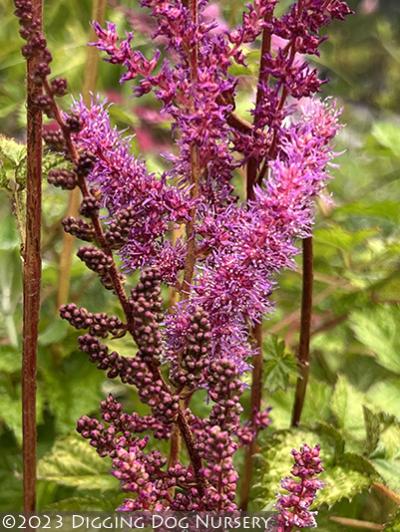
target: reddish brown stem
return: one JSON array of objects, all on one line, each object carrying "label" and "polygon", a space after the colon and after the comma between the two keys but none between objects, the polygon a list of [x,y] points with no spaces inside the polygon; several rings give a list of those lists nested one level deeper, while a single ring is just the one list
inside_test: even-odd
[{"label": "reddish brown stem", "polygon": [[[251,395],[251,421],[254,426],[254,417],[259,411],[260,413],[262,397],[262,371],[263,367],[262,344],[262,324],[257,324],[253,330],[253,335],[256,344],[261,351],[253,357],[252,363],[253,365]],[[247,510],[249,501],[253,469],[253,457],[257,449],[257,439],[255,436],[251,443],[246,450],[245,460],[243,472],[243,476],[240,507],[243,511]]]},{"label": "reddish brown stem", "polygon": [[303,240],[303,269],[302,294],[299,349],[298,352],[298,362],[300,374],[297,381],[293,411],[292,416],[292,426],[297,426],[299,425],[304,404],[309,374],[310,358],[310,346],[311,328],[312,306],[313,278],[313,245],[312,236]]},{"label": "reddish brown stem", "polygon": [[[24,512],[31,513],[35,511],[36,484],[36,385],[38,329],[40,306],[41,266],[41,190],[42,168],[42,112],[34,103],[34,99],[40,94],[42,89],[33,82],[33,73],[37,66],[38,60],[35,56],[27,61],[27,174],[26,197],[26,238],[24,246],[23,289],[23,354],[22,377],[22,411],[23,433],[23,502]],[[42,26],[42,0],[33,0],[34,19]]]}]

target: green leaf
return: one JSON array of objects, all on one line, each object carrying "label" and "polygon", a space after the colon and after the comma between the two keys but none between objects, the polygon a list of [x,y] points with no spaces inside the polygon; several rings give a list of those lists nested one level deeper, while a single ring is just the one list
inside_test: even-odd
[{"label": "green leaf", "polygon": [[362,406],[363,400],[363,395],[352,386],[345,377],[340,375],[337,381],[331,403],[331,408],[337,422],[339,428],[343,430],[344,434],[356,440],[362,440],[365,436],[365,430],[363,422],[363,410]]},{"label": "green leaf", "polygon": [[369,404],[373,407],[381,411],[396,417],[400,421],[400,378],[393,378],[382,381],[380,381],[371,386],[366,395]]},{"label": "green leaf", "polygon": [[327,423],[321,422],[317,422],[313,428],[318,433],[325,437],[333,443],[335,451],[335,456],[344,454],[345,445],[345,441],[341,433],[334,426]]},{"label": "green leaf", "polygon": [[64,339],[68,333],[69,327],[68,323],[60,319],[57,319],[50,322],[49,326],[40,334],[38,340],[40,345],[47,346],[60,341]]},{"label": "green leaf", "polygon": [[387,369],[400,375],[400,306],[377,306],[374,311],[369,310],[368,314],[364,312],[359,311],[352,313],[350,320],[350,324],[358,340],[374,352],[378,363]]},{"label": "green leaf", "polygon": [[78,511],[85,512],[114,512],[119,505],[123,502],[123,497],[116,495],[113,493],[107,493],[104,495],[93,496],[87,495],[72,497],[46,505],[45,510],[54,510],[66,512],[74,512]]},{"label": "green leaf", "polygon": [[10,374],[20,371],[22,362],[21,357],[21,352],[15,348],[9,346],[5,346],[1,348],[0,359],[0,371]]},{"label": "green leaf", "polygon": [[78,488],[89,491],[98,490],[102,491],[113,490],[118,490],[118,482],[110,473],[111,466],[109,458],[100,458],[94,449],[85,441],[76,435],[72,435],[56,442],[51,452],[39,461],[38,468],[38,478],[44,480],[54,482],[61,485]]},{"label": "green leaf", "polygon": [[400,491],[400,460],[388,460],[377,458],[371,461],[374,467],[389,488],[395,491]]},{"label": "green leaf", "polygon": [[394,123],[386,122],[374,122],[372,129],[372,135],[375,140],[382,146],[390,150],[396,157],[400,157],[400,127]]},{"label": "green leaf", "polygon": [[42,361],[40,365],[43,378],[43,392],[49,408],[55,416],[57,430],[61,433],[68,433],[75,425],[78,418],[84,414],[90,414],[98,410],[98,405],[102,397],[101,386],[104,381],[104,375],[88,362],[82,354],[75,352],[68,358],[62,360],[59,365],[57,360],[53,360],[50,353],[41,349],[40,356]]},{"label": "green leaf", "polygon": [[363,405],[364,420],[365,424],[366,432],[365,449],[365,453],[368,457],[377,447],[380,439],[381,429],[381,423],[380,416],[373,413],[367,406]]},{"label": "green leaf", "polygon": [[274,335],[269,335],[266,339],[263,346],[264,370],[264,387],[271,393],[272,393],[280,389],[286,389],[289,383],[290,377],[297,375],[297,366],[295,358],[286,348],[284,340]]}]

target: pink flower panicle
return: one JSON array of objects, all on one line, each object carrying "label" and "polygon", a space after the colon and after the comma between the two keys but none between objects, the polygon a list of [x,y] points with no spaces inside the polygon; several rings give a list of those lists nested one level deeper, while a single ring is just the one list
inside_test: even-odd
[{"label": "pink flower panicle", "polygon": [[[241,422],[242,373],[250,368],[250,356],[259,355],[249,340],[250,330],[273,308],[270,297],[280,270],[294,266],[296,239],[310,236],[313,220],[313,202],[329,180],[329,168],[335,155],[331,143],[339,129],[339,110],[329,101],[322,102],[315,97],[324,81],[305,59],[305,55],[318,55],[322,41],[321,29],[335,19],[342,19],[351,12],[343,0],[297,0],[281,18],[274,15],[276,0],[254,0],[248,4],[240,25],[232,30],[219,20],[213,20],[206,0],[197,1],[197,16],[180,0],[141,0],[154,21],[158,48],[150,60],[133,47],[133,32],[120,39],[115,24],[93,25],[98,40],[93,45],[107,54],[107,61],[125,67],[121,82],[135,80],[135,94],[139,96],[152,92],[161,104],[161,115],[171,120],[176,151],[167,155],[170,166],[161,176],[149,172],[143,162],[131,154],[130,140],[111,125],[107,105],[94,98],[90,106],[75,101],[70,115],[55,113],[54,98],[65,94],[65,79],[54,80],[36,104],[51,118],[56,117],[60,127],[46,131],[45,141],[49,149],[69,155],[68,168],[53,169],[49,175],[50,183],[70,191],[78,185],[84,195],[79,212],[82,217],[64,219],[65,230],[89,243],[78,250],[78,256],[99,278],[104,287],[117,292],[127,321],[70,304],[60,308],[61,316],[78,329],[88,331],[77,339],[81,351],[111,379],[116,378],[137,389],[139,398],[149,408],[149,415],[127,414],[111,395],[101,405],[102,421],[84,416],[78,421],[77,430],[103,456],[111,457],[113,474],[128,497],[119,510],[235,511],[238,476],[233,461],[238,448],[253,441],[270,423],[269,408],[257,414],[251,424]],[[305,446],[294,454],[293,478],[282,480],[282,487],[289,493],[278,499],[281,532],[296,526],[310,526],[315,522],[310,506],[321,483],[314,477],[322,471],[318,449]],[[271,38],[271,47],[264,47],[256,100],[252,109],[254,127],[235,116],[235,97],[241,81],[230,74],[234,62],[246,66],[246,53],[262,32],[265,45]],[[22,36],[28,41],[22,52],[28,58],[38,51],[42,61],[33,77],[45,88],[51,59],[44,38],[32,21],[33,11],[31,0],[15,0]],[[178,457],[169,464],[161,452],[147,449],[149,438],[168,439],[181,422],[191,460],[189,466],[180,462]],[[186,238],[170,241],[170,230],[190,222],[190,244],[195,243],[196,262],[189,292],[182,294],[182,274],[190,249]],[[253,198],[243,203],[236,194],[232,179],[249,160],[258,165]],[[135,341],[138,353],[128,358],[112,350],[99,339],[120,337],[129,332]],[[210,399],[210,415],[198,417],[189,408],[189,398],[202,388]],[[116,268],[112,252],[117,251],[127,274],[140,269],[140,278],[129,294],[123,290],[123,276]],[[163,309],[162,282],[181,290],[182,299],[168,313]]]},{"label": "pink flower panicle", "polygon": [[320,448],[318,445],[312,448],[305,444],[298,452],[295,448],[292,452],[295,462],[291,471],[292,477],[287,477],[281,481],[281,486],[287,493],[279,496],[276,507],[279,512],[277,532],[290,532],[295,528],[310,528],[316,526],[315,517],[316,513],[309,510],[316,497],[317,491],[323,487],[323,483],[316,478],[323,470],[320,457]]}]

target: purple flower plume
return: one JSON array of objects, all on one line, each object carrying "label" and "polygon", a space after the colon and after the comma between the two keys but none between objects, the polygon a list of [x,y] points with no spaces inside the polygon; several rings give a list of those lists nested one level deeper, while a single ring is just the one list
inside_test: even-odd
[{"label": "purple flower plume", "polygon": [[[130,153],[130,140],[110,124],[107,105],[95,99],[89,108],[81,101],[75,102],[69,121],[78,153],[76,174],[62,169],[50,177],[60,186],[73,189],[78,178],[87,180],[88,191],[79,211],[96,225],[93,213],[101,212],[106,246],[81,248],[78,255],[99,277],[104,286],[112,289],[116,274],[110,251],[117,251],[128,273],[141,268],[140,278],[123,303],[127,323],[74,306],[63,307],[62,316],[78,329],[89,329],[79,340],[81,350],[110,378],[120,378],[124,384],[135,386],[150,413],[145,416],[125,413],[113,396],[102,402],[102,422],[84,416],[78,423],[78,430],[101,455],[112,458],[112,472],[128,495],[120,510],[235,511],[238,475],[233,462],[238,447],[250,444],[270,423],[269,408],[254,413],[251,422],[242,423],[243,372],[249,370],[251,357],[259,354],[250,340],[250,331],[272,308],[271,296],[280,271],[293,267],[297,249],[296,240],[310,236],[314,220],[314,201],[327,184],[334,156],[332,142],[339,129],[339,111],[330,100],[323,102],[315,96],[324,81],[306,59],[306,55],[318,55],[323,40],[321,30],[334,19],[342,19],[351,12],[342,0],[297,0],[282,17],[275,14],[276,0],[253,0],[246,7],[241,24],[234,29],[211,17],[207,0],[188,5],[180,0],[141,0],[154,20],[157,49],[149,59],[133,47],[133,32],[120,39],[115,24],[93,25],[98,40],[91,44],[106,53],[108,62],[124,66],[121,82],[134,81],[134,95],[153,93],[161,106],[160,115],[170,120],[175,152],[167,154],[168,169],[159,176],[149,172],[143,162]],[[310,506],[321,483],[314,478],[322,471],[318,449],[305,446],[294,452],[293,478],[283,479],[282,486],[288,493],[278,499],[280,532],[315,524]],[[251,106],[252,124],[235,115],[235,99],[242,80],[232,74],[235,63],[246,69],[248,51],[262,32],[272,43],[262,55],[256,100]],[[191,462],[185,466],[177,457],[169,461],[159,452],[148,450],[149,433],[156,439],[169,439],[179,425]],[[98,340],[130,331],[138,347],[135,357],[123,357]],[[234,184],[246,165],[256,164],[249,197],[243,202]],[[210,414],[201,418],[190,409],[189,399],[200,389],[206,390],[210,401]],[[71,217],[64,223],[68,231],[92,242],[96,227]],[[160,284],[173,285],[181,299],[165,313]],[[170,239],[170,231],[187,225],[178,239]]]},{"label": "purple flower plume", "polygon": [[276,507],[279,512],[277,532],[290,532],[295,528],[309,528],[316,527],[315,516],[316,513],[309,510],[316,497],[317,491],[323,487],[323,483],[316,478],[323,470],[320,457],[320,448],[318,445],[312,448],[305,444],[298,452],[295,448],[292,452],[295,462],[291,471],[292,477],[287,477],[281,481],[281,487],[288,493],[279,495]]},{"label": "purple flower plume", "polygon": [[114,220],[120,216],[129,217],[129,233],[120,252],[128,269],[132,270],[140,266],[160,263],[160,258],[164,257],[168,262],[170,269],[164,264],[165,278],[170,281],[174,279],[182,263],[182,252],[180,247],[173,248],[169,242],[164,242],[166,232],[170,229],[170,223],[181,223],[188,220],[191,204],[188,194],[169,183],[165,174],[159,178],[147,171],[144,163],[130,154],[129,138],[123,137],[117,129],[111,126],[107,108],[104,102],[94,101],[88,109],[81,99],[74,104],[73,111],[81,120],[81,129],[74,137],[79,148],[88,152],[95,157],[95,163],[88,176],[89,183],[100,193],[102,206],[106,207],[108,213],[107,218]]}]

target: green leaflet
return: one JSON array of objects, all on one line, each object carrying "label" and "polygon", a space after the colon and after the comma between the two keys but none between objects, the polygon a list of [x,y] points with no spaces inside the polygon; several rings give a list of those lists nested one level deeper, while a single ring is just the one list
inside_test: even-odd
[{"label": "green leaflet", "polygon": [[375,140],[380,146],[389,150],[396,157],[400,157],[400,127],[392,122],[376,122],[373,126],[371,134]]},{"label": "green leaflet", "polygon": [[123,495],[116,495],[113,493],[107,493],[100,495],[85,495],[83,492],[82,495],[63,499],[52,504],[46,505],[46,510],[55,511],[74,512],[78,511],[85,512],[114,512],[117,507],[122,503],[125,496]]},{"label": "green leaflet", "polygon": [[400,378],[397,377],[377,382],[371,386],[366,395],[368,401],[371,406],[381,411],[396,417],[400,421]]},{"label": "green leaflet", "polygon": [[80,416],[97,412],[99,404],[103,396],[101,392],[101,386],[104,381],[104,375],[96,369],[94,365],[90,365],[83,354],[75,352],[70,357],[63,359],[59,366],[47,347],[40,349],[40,356],[41,372],[43,380],[43,394],[50,410],[54,415],[57,430],[59,434],[65,434],[71,431]]},{"label": "green leaflet", "polygon": [[268,392],[272,393],[280,389],[286,389],[289,383],[290,377],[297,377],[297,366],[295,358],[291,352],[287,350],[284,340],[274,335],[268,335],[265,340],[263,346],[264,372],[264,387]]},{"label": "green leaflet", "polygon": [[376,356],[377,362],[385,368],[397,374],[400,374],[400,306],[386,306],[382,305],[376,307],[367,313],[358,311],[352,313],[350,321],[353,330],[358,340],[372,351]]},{"label": "green leaflet", "polygon": [[89,491],[96,490],[102,491],[113,490],[118,490],[118,482],[110,473],[111,465],[109,459],[103,459],[99,457],[94,449],[84,440],[77,435],[72,435],[57,441],[50,453],[40,460],[38,466],[38,478],[44,480],[58,483],[65,486],[74,487]]},{"label": "green leaflet", "polygon": [[363,421],[363,395],[350,384],[344,376],[339,376],[334,392],[331,403],[332,412],[336,420],[338,427],[342,430],[344,434],[358,440],[363,440],[365,436],[365,429]]}]

